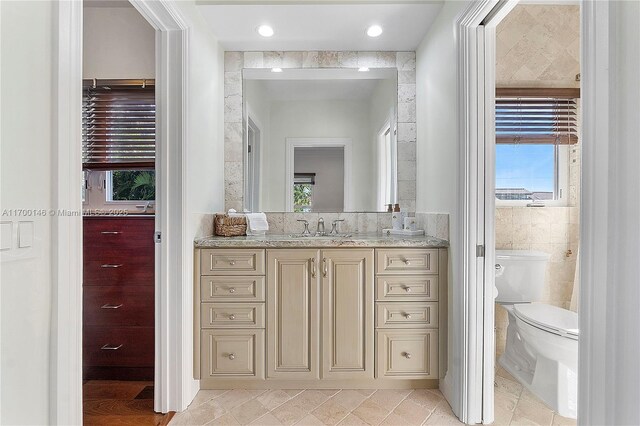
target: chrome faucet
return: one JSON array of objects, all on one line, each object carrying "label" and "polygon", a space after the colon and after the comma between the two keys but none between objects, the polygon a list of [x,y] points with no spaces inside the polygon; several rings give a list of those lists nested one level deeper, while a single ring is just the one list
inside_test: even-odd
[{"label": "chrome faucet", "polygon": [[339,223],[342,222],[344,222],[344,219],[337,219],[332,222],[332,228],[329,234],[330,235],[338,235],[339,233],[337,228]]},{"label": "chrome faucet", "polygon": [[324,219],[321,217],[320,217],[317,224],[317,228],[316,235],[321,236],[325,236],[326,234],[325,230]]}]

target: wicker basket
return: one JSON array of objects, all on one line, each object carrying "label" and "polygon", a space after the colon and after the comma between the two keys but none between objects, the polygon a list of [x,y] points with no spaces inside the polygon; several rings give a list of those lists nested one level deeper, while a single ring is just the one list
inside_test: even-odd
[{"label": "wicker basket", "polygon": [[226,214],[216,214],[214,221],[214,230],[216,235],[228,237],[235,236],[241,236],[246,234],[247,225],[246,216],[231,217]]}]

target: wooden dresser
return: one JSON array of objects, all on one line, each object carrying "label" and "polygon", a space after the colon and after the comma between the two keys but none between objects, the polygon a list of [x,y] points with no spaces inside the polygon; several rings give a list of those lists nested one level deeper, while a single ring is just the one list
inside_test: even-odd
[{"label": "wooden dresser", "polygon": [[153,380],[154,374],[154,240],[154,216],[107,217],[88,216],[83,219],[83,374],[85,380]]}]

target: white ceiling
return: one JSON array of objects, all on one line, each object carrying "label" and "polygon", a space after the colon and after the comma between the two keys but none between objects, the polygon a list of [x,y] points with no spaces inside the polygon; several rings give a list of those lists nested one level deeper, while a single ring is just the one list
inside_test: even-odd
[{"label": "white ceiling", "polygon": [[[352,50],[357,51],[412,51],[416,49],[440,10],[443,2],[439,0],[420,2],[388,2],[391,4],[277,4],[273,5],[225,4],[209,4],[205,1],[197,1],[198,8],[225,50],[256,51]],[[263,38],[257,34],[256,29],[261,24],[267,24],[273,27],[275,35],[269,38]],[[365,33],[367,27],[373,24],[381,25],[385,31],[378,38],[370,38]]]}]

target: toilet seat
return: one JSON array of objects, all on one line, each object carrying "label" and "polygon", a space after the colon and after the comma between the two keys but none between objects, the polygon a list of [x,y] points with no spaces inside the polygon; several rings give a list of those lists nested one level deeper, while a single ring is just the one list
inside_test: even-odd
[{"label": "toilet seat", "polygon": [[515,304],[513,309],[514,315],[524,322],[534,327],[560,336],[575,340],[579,339],[578,317],[576,313],[571,311],[554,306],[545,304]]}]

